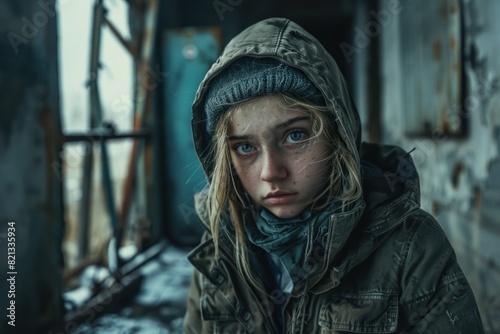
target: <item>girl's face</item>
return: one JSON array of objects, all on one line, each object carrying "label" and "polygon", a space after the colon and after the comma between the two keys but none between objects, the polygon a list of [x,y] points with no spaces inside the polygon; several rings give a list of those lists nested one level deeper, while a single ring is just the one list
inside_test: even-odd
[{"label": "girl's face", "polygon": [[244,188],[255,203],[264,207],[280,218],[288,218],[296,216],[304,210],[315,196],[324,189],[327,183],[329,168],[327,159],[328,155],[328,149],[322,136],[310,139],[314,134],[312,130],[312,122],[308,113],[299,109],[284,109],[276,98],[271,96],[262,96],[249,101],[234,110],[229,123],[228,136],[231,160],[237,174]]}]

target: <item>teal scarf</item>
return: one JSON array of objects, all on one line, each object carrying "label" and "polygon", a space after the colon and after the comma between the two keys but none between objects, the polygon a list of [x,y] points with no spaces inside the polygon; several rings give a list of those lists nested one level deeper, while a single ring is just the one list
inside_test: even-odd
[{"label": "teal scarf", "polygon": [[296,266],[302,266],[305,256],[308,240],[313,241],[324,224],[328,224],[329,218],[337,206],[334,202],[327,210],[317,214],[313,214],[308,210],[303,211],[300,215],[292,218],[282,219],[275,216],[268,210],[262,209],[260,215],[251,219],[248,214],[244,216],[244,225],[250,242],[264,250],[271,255],[271,258],[281,260],[281,264],[277,263],[278,268],[284,266],[290,274]]}]

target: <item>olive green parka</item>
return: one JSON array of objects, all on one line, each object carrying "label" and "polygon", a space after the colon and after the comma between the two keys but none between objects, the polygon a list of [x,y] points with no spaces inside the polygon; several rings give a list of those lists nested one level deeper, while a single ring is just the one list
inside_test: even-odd
[{"label": "olive green parka", "polygon": [[189,259],[195,268],[188,299],[184,326],[185,334],[219,333],[447,333],[483,333],[480,317],[472,291],[456,259],[455,254],[444,232],[432,216],[420,209],[420,197],[418,176],[410,155],[396,146],[361,143],[360,120],[344,79],[333,59],[316,39],[292,21],[281,18],[270,18],[249,27],[232,40],[202,81],[193,105],[193,134],[196,149],[209,180],[213,169],[213,158],[210,154],[210,139],[206,133],[203,105],[207,87],[212,79],[233,61],[241,57],[270,57],[302,70],[323,94],[327,106],[335,117],[340,135],[353,145],[349,148],[359,158],[363,179],[363,197],[345,213],[332,215],[320,238],[313,240],[306,257],[305,266],[292,274],[297,282],[289,296],[278,288],[265,294],[252,287],[237,271],[234,251],[228,243],[220,242],[220,257],[216,258],[206,207],[206,193],[197,194],[195,198],[197,214],[207,229],[200,245],[189,254]]}]

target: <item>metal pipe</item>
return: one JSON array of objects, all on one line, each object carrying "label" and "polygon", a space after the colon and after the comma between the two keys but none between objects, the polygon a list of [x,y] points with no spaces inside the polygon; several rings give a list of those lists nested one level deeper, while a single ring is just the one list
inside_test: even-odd
[{"label": "metal pipe", "polygon": [[[149,0],[145,15],[145,27],[142,36],[142,43],[135,43],[142,46],[140,54],[140,59],[137,60],[138,64],[136,78],[139,80],[148,80],[148,69],[150,65],[151,57],[153,52],[154,40],[157,18],[158,0]],[[134,188],[134,181],[136,177],[140,158],[144,156],[143,154],[145,145],[144,141],[140,141],[134,140],[131,154],[128,166],[128,171],[124,186],[124,196],[121,204],[119,229],[122,231],[128,216],[128,212],[132,199],[132,195]],[[139,131],[142,127],[147,102],[148,102],[149,91],[141,81],[136,87],[135,96],[136,105],[134,111],[134,130]],[[135,190],[140,194],[145,192],[145,182],[138,177]],[[138,198],[145,198],[145,196],[138,196]],[[138,207],[141,207],[141,203],[139,203]]]},{"label": "metal pipe", "polygon": [[119,41],[128,52],[135,58],[137,55],[136,56],[136,51],[132,46],[131,42],[126,40],[118,30],[114,24],[106,17],[104,17],[104,22],[110,29],[113,34]]},{"label": "metal pipe", "polygon": [[144,130],[142,131],[126,132],[118,134],[110,133],[100,133],[97,131],[91,131],[88,133],[77,133],[67,134],[63,135],[63,143],[78,142],[96,142],[112,140],[129,139],[148,139],[151,135],[151,131],[146,131]]},{"label": "metal pipe", "polygon": [[[99,122],[102,116],[98,91],[98,82],[99,58],[101,35],[101,27],[104,14],[102,4],[102,0],[98,0],[94,5],[92,29],[92,36],[89,73],[90,77],[88,82],[90,99],[90,127],[95,128]],[[86,257],[88,250],[88,235],[92,184],[93,166],[94,161],[93,154],[93,146],[90,142],[87,147],[87,151],[85,155],[83,165],[82,188],[82,198],[79,215],[78,250],[79,248],[78,257],[81,262]]]}]

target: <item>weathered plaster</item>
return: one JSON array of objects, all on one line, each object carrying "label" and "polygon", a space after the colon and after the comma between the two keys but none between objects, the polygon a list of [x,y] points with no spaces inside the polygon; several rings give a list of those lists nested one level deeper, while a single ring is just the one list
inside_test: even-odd
[{"label": "weathered plaster", "polygon": [[[500,309],[500,301],[495,298],[500,288],[500,263],[498,256],[500,237],[500,194],[498,180],[500,176],[499,160],[500,106],[500,63],[498,56],[500,52],[500,43],[497,43],[500,32],[500,2],[492,0],[482,1],[469,0],[461,2],[464,28],[462,61],[465,86],[461,104],[448,100],[448,114],[462,115],[467,127],[466,135],[462,137],[440,136],[436,135],[418,139],[405,136],[405,106],[403,86],[415,78],[414,73],[402,72],[401,67],[402,60],[401,41],[400,16],[394,16],[394,21],[384,29],[381,35],[382,83],[382,134],[383,142],[400,145],[408,151],[415,147],[412,156],[417,166],[421,181],[422,207],[437,217],[455,248],[459,260],[475,292],[487,331],[492,333],[500,331],[500,322],[494,314]],[[400,1],[404,11],[406,1]],[[418,52],[433,52],[429,49]],[[415,51],[420,47],[416,43]]]}]

